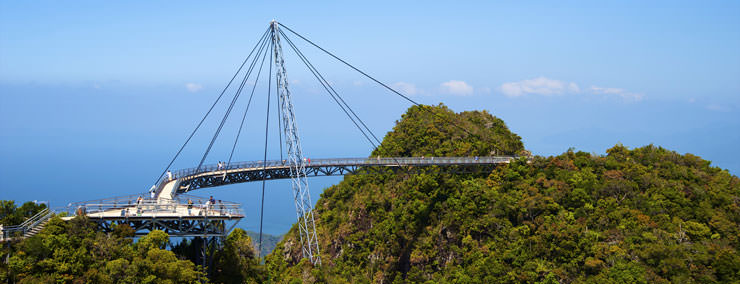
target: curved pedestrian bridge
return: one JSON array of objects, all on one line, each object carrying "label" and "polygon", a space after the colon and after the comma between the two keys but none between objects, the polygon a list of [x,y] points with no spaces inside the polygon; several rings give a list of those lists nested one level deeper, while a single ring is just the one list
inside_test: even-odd
[{"label": "curved pedestrian bridge", "polygon": [[110,232],[115,224],[126,224],[135,229],[137,235],[142,235],[151,230],[159,229],[176,236],[221,236],[227,231],[225,226],[227,221],[238,221],[245,217],[240,204],[226,201],[210,202],[208,199],[184,194],[195,189],[213,187],[244,182],[291,178],[291,174],[303,166],[307,176],[331,176],[351,174],[363,174],[388,172],[385,170],[414,172],[419,169],[436,167],[445,172],[477,172],[488,171],[494,166],[508,163],[519,156],[489,156],[487,157],[409,157],[313,159],[291,162],[286,160],[260,161],[205,165],[199,168],[184,169],[172,172],[160,180],[155,188],[153,196],[147,193],[72,203],[67,206],[69,217],[62,217],[67,220],[77,215],[85,215],[92,221],[97,222],[103,231]]},{"label": "curved pedestrian bridge", "polygon": [[433,166],[454,168],[453,172],[476,172],[482,170],[481,166],[489,166],[507,163],[519,156],[489,156],[485,157],[392,157],[358,158],[308,159],[294,163],[284,160],[258,161],[205,165],[198,168],[192,168],[174,171],[171,177],[166,176],[161,179],[157,187],[157,196],[171,198],[179,194],[201,188],[206,188],[244,182],[291,178],[291,170],[295,171],[296,167],[305,167],[307,177],[316,176],[331,176],[351,174],[377,173],[381,169],[402,170],[412,170]]}]

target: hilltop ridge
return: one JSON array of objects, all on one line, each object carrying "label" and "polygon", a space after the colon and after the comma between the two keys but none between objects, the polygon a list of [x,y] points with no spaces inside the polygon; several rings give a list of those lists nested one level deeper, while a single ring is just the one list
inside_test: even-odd
[{"label": "hilltop ridge", "polygon": [[[601,156],[571,150],[554,157],[535,157],[531,162],[521,159],[484,173],[451,175],[431,170],[414,175],[385,173],[381,174],[348,176],[340,183],[327,189],[316,203],[315,213],[323,265],[315,268],[302,259],[294,226],[266,259],[270,279],[277,282],[294,280],[360,283],[422,282],[507,283],[535,282],[542,283],[574,283],[587,282],[612,283],[724,282],[739,278],[740,259],[737,255],[740,233],[740,179],[692,154],[681,154],[651,145],[633,150],[617,144]],[[372,155],[389,156],[455,155],[464,156],[527,153],[519,136],[509,131],[504,122],[484,111],[454,113],[443,105],[411,107]]]}]

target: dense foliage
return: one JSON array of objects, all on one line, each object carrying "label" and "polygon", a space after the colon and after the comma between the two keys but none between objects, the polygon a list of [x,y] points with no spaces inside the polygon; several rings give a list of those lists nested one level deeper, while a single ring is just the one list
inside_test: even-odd
[{"label": "dense foliage", "polygon": [[212,280],[216,283],[259,283],[264,282],[266,278],[266,274],[263,267],[259,262],[251,239],[243,229],[235,229],[226,239],[223,248],[216,253],[215,257],[215,269]]},{"label": "dense foliage", "polygon": [[[454,175],[439,173],[433,170],[419,174],[382,174],[347,176],[343,182],[326,190],[316,204],[316,219],[323,265],[317,268],[302,260],[295,226],[285,237],[266,261],[271,280],[276,282],[325,281],[337,283],[386,283],[409,282],[474,283],[641,283],[737,282],[740,277],[740,228],[740,179],[691,154],[682,155],[652,145],[631,150],[618,144],[602,156],[570,150],[556,157],[523,158],[480,174]],[[439,127],[431,113],[412,108],[388,135],[374,155],[398,154],[415,155],[457,155],[491,153],[491,149],[512,153],[521,151],[515,143],[502,138],[518,138],[501,123],[485,124],[497,120],[484,112],[456,114],[452,119],[469,122],[473,133],[496,133],[498,138],[481,143],[447,126],[439,138],[423,140],[428,135],[434,136]],[[449,112],[445,107],[434,107],[443,112]]]},{"label": "dense foliage", "polygon": [[133,242],[133,229],[125,225],[117,226],[113,233],[105,234],[96,230],[96,225],[84,218],[75,218],[69,221],[64,221],[58,217],[53,217],[39,234],[19,242],[11,243],[3,249],[3,261],[0,267],[0,281],[15,283],[194,283],[210,282],[215,283],[252,283],[263,282],[265,277],[250,238],[244,230],[235,228],[225,240],[222,247],[214,250],[212,277],[208,280],[202,268],[193,263],[201,263],[201,259],[195,260],[201,249],[202,239],[198,238],[181,242],[171,250],[166,249],[170,241],[169,236],[165,232],[155,230]]},{"label": "dense foliage", "polygon": [[46,204],[37,204],[33,202],[26,202],[19,207],[15,203],[15,201],[9,200],[0,200],[0,224],[7,226],[12,226],[21,224],[25,220],[30,217],[34,215],[45,208],[46,208]]},{"label": "dense foliage", "polygon": [[2,281],[8,280],[22,283],[194,283],[204,276],[192,262],[178,259],[173,252],[164,249],[170,237],[162,231],[154,231],[133,243],[131,237],[134,231],[128,226],[118,226],[113,234],[105,234],[95,230],[95,225],[84,218],[75,218],[69,221],[64,221],[58,217],[53,217],[41,232],[14,245],[15,248],[8,261],[6,274],[0,275]]},{"label": "dense foliage", "polygon": [[385,136],[381,145],[370,156],[401,157],[440,156],[470,156],[503,155],[526,154],[520,137],[510,131],[502,120],[491,115],[485,111],[470,111],[457,114],[442,104],[438,106],[430,106],[422,105],[411,107],[394,126],[393,130]]}]

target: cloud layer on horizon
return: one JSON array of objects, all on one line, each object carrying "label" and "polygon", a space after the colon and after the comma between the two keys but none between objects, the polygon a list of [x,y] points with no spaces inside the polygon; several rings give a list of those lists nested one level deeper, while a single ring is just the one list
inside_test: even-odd
[{"label": "cloud layer on horizon", "polygon": [[392,86],[395,90],[396,89],[402,93],[402,94],[407,95],[413,96],[421,93],[421,89],[420,91],[414,84],[405,82],[399,82],[392,84]]},{"label": "cloud layer on horizon", "polygon": [[443,94],[444,93],[455,95],[465,96],[473,94],[474,88],[470,85],[463,81],[457,80],[449,80],[451,81],[444,82],[440,84],[441,89]]},{"label": "cloud layer on horizon", "polygon": [[199,91],[203,89],[203,85],[195,83],[190,82],[185,84],[186,89],[190,92],[192,92],[194,93]]},{"label": "cloud layer on horizon", "polygon": [[497,89],[503,94],[508,97],[514,98],[529,95],[555,96],[556,95],[584,93],[599,95],[603,97],[616,97],[625,102],[638,102],[644,100],[644,95],[640,93],[631,92],[621,88],[617,88],[592,86],[584,91],[574,82],[568,82],[549,78],[541,76],[536,78],[523,80],[515,82],[510,82],[504,83]]},{"label": "cloud layer on horizon", "polygon": [[635,102],[642,101],[645,95],[638,93],[634,93],[626,91],[620,88],[608,88],[595,86],[591,86],[590,90],[593,94],[610,96],[609,95],[617,96],[626,102]]},{"label": "cloud layer on horizon", "polygon": [[568,93],[576,93],[580,92],[580,89],[576,83],[572,82],[567,82],[551,79],[544,77],[539,77],[532,79],[528,79],[516,82],[508,82],[501,85],[499,89],[503,94],[509,97],[517,97],[529,94],[546,95],[544,96],[557,95]]}]

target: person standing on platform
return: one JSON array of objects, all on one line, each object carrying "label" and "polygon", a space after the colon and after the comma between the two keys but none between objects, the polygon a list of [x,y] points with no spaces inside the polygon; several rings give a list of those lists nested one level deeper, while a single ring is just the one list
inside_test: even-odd
[{"label": "person standing on platform", "polygon": [[141,208],[143,201],[143,199],[141,195],[137,198],[136,204],[137,208],[137,216],[140,216],[141,212]]}]

